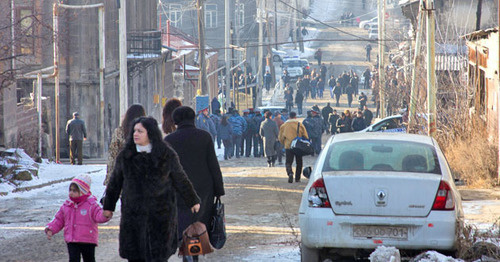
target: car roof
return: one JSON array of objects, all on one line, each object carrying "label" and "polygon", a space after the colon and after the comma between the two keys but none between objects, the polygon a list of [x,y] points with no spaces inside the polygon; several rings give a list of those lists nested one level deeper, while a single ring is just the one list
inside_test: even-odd
[{"label": "car roof", "polygon": [[263,107],[259,107],[257,108],[262,110],[265,109],[285,109],[285,107],[283,106],[261,106]]},{"label": "car roof", "polygon": [[434,146],[433,140],[430,136],[415,134],[400,133],[378,132],[372,132],[362,133],[355,132],[351,132],[347,133],[336,134],[330,143],[334,143],[348,141],[371,140],[383,140],[402,141],[420,143],[426,144]]}]

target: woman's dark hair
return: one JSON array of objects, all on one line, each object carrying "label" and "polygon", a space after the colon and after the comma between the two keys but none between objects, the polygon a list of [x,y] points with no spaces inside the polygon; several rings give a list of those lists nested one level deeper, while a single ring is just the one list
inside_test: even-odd
[{"label": "woman's dark hair", "polygon": [[182,106],[182,102],[179,99],[175,98],[170,98],[172,99],[168,99],[163,108],[162,118],[163,116],[162,128],[163,132],[167,134],[172,133],[176,128],[174,122],[172,118],[172,114],[175,109],[181,106]]},{"label": "woman's dark hair", "polygon": [[191,108],[187,106],[181,106],[177,108],[176,108],[172,114],[172,116],[173,120],[176,125],[179,125],[183,123],[190,123],[194,124],[194,120],[196,116],[194,110]]},{"label": "woman's dark hair", "polygon": [[226,114],[222,116],[220,124],[224,126],[228,125],[228,121],[227,120],[229,116]]},{"label": "woman's dark hair", "polygon": [[265,118],[271,118],[273,114],[272,113],[271,111],[266,111],[265,114]]},{"label": "woman's dark hair", "polygon": [[139,117],[144,116],[146,115],[145,110],[143,106],[139,104],[132,104],[127,110],[123,120],[121,124],[121,128],[123,129],[125,139],[127,139],[130,133],[128,132],[132,129],[131,127],[133,120],[134,120]]},{"label": "woman's dark hair", "polygon": [[[162,134],[157,121],[152,117],[144,117],[144,116],[135,119],[132,124],[130,131],[131,134],[133,134],[135,125],[139,123],[146,129],[149,141],[152,146],[152,150],[151,153],[154,165],[158,167],[159,159],[163,154],[167,147],[166,143],[162,140]],[[132,135],[127,139],[126,148],[135,150],[136,146]]]}]

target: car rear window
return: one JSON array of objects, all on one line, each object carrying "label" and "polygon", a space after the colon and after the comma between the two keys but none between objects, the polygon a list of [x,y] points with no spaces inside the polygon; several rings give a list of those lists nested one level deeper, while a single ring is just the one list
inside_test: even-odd
[{"label": "car rear window", "polygon": [[301,64],[300,60],[285,60],[284,62],[283,60],[283,65],[289,67],[302,67]]},{"label": "car rear window", "polygon": [[328,151],[323,169],[324,172],[333,171],[382,171],[405,172],[428,173],[441,174],[439,163],[434,147],[426,144],[402,141],[380,140],[358,140],[356,141],[340,142],[332,144]]}]

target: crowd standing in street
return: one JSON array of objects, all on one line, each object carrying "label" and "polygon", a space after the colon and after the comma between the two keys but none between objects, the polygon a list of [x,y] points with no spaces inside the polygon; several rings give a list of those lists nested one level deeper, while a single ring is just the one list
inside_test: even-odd
[{"label": "crowd standing in street", "polygon": [[[121,215],[119,239],[119,253],[121,257],[133,261],[164,261],[177,251],[178,243],[177,222],[177,203],[182,202],[193,212],[198,212],[200,208],[200,200],[180,163],[176,152],[163,141],[161,132],[155,119],[150,117],[140,117],[133,122],[133,135],[128,137],[125,147],[118,155],[114,169],[106,189],[103,207],[105,216],[111,216],[116,207],[116,203],[121,197]],[[179,194],[181,198],[177,198],[175,194]]]},{"label": "crowd standing in street", "polygon": [[73,166],[77,163],[76,160],[78,160],[78,165],[82,165],[83,161],[83,141],[87,139],[87,135],[86,131],[85,122],[80,119],[78,111],[73,113],[73,118],[67,122],[66,128],[66,132],[68,136],[69,140],[70,150],[70,162]]}]

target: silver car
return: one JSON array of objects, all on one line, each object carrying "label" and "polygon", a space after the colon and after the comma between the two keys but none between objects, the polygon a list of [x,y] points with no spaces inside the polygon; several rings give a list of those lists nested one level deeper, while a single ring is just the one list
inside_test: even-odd
[{"label": "silver car", "polygon": [[456,233],[463,219],[463,213],[460,196],[446,160],[436,141],[431,137],[411,134],[367,132],[369,133],[348,133],[336,135],[330,138],[318,158],[312,171],[310,167],[304,169],[304,175],[309,177],[309,181],[303,193],[299,213],[299,221],[301,233],[301,261],[313,262],[337,256],[353,256],[362,257],[364,252],[368,254],[378,246],[392,246],[404,250],[429,250],[452,251],[456,249]]}]

